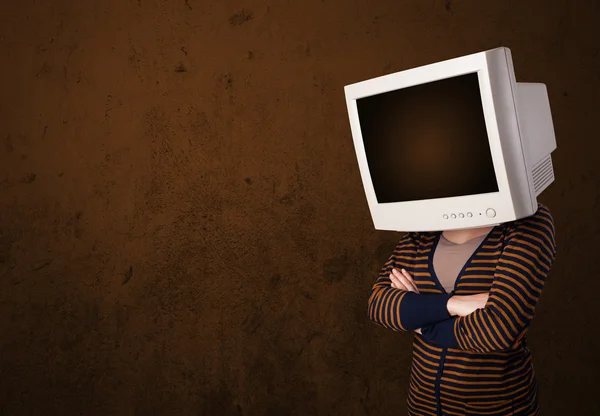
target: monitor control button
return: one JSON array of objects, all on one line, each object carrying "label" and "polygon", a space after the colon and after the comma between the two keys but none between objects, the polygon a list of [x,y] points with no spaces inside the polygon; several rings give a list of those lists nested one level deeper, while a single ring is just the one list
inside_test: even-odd
[{"label": "monitor control button", "polygon": [[456,214],[451,214],[451,218],[454,219],[456,218]]},{"label": "monitor control button", "polygon": [[464,214],[462,213],[460,213],[459,216],[459,218],[464,218]]},{"label": "monitor control button", "polygon": [[449,219],[449,218],[448,214],[444,214],[443,217],[445,219]]},{"label": "monitor control button", "polygon": [[468,212],[467,215],[467,217],[471,218],[473,215],[471,212]]},{"label": "monitor control button", "polygon": [[486,211],[486,215],[490,218],[494,218],[496,215],[496,211],[494,209],[490,208],[489,207]]}]

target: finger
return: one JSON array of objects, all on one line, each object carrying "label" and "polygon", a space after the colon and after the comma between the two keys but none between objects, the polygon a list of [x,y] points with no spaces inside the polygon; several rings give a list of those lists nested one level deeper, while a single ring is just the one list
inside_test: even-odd
[{"label": "finger", "polygon": [[410,283],[416,292],[419,293],[418,289],[412,277],[409,272],[404,269],[402,269],[402,273]]},{"label": "finger", "polygon": [[478,304],[478,309],[482,309],[485,308],[489,298],[489,293],[482,293],[478,295],[478,300],[479,306]]},{"label": "finger", "polygon": [[403,287],[407,288],[405,290],[413,292],[415,291],[414,288],[406,278],[400,271],[396,270],[394,270],[394,276],[398,283],[399,282]]},{"label": "finger", "polygon": [[393,273],[390,273],[389,277],[391,284],[389,285],[393,288],[397,288],[394,277],[392,274]]},{"label": "finger", "polygon": [[400,275],[397,278],[406,289],[408,291],[412,292],[416,292],[416,291],[413,285],[410,284],[410,283],[404,276]]},{"label": "finger", "polygon": [[400,289],[405,290],[404,286],[392,275],[390,275],[391,285],[392,287],[396,289]]},{"label": "finger", "polygon": [[394,269],[393,273],[391,276],[391,280],[392,278],[394,282],[398,289],[401,289],[407,291],[411,291],[409,287],[399,278],[399,273],[398,271]]},{"label": "finger", "polygon": [[396,276],[409,291],[411,291],[416,292],[416,288],[414,286],[403,273],[398,272]]},{"label": "finger", "polygon": [[410,273],[405,269],[401,269],[401,271],[402,275],[406,277],[411,283],[412,284],[414,285],[414,281]]},{"label": "finger", "polygon": [[396,289],[400,289],[403,290],[408,291],[408,289],[402,283],[394,273],[390,273],[390,275],[389,277],[393,285]]}]

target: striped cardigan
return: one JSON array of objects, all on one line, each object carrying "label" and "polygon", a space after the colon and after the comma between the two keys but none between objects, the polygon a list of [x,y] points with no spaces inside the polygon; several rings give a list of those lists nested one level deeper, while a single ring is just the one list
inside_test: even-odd
[{"label": "striped cardigan", "polygon": [[[369,318],[377,324],[394,331],[413,331],[421,327],[422,336],[415,332],[408,398],[409,415],[470,415],[474,416],[501,415],[539,415],[536,378],[525,336],[556,254],[554,222],[548,208],[538,203],[538,210],[533,216],[496,226],[488,235],[466,263],[459,274],[453,291],[447,294],[436,276],[433,267],[433,255],[440,237],[440,232],[406,233],[382,269],[369,297],[368,308]],[[475,294],[489,291],[489,299],[485,307],[465,317],[450,317],[445,305],[450,296]],[[389,275],[393,267],[404,268],[410,272],[420,293],[408,292],[392,288]]]}]

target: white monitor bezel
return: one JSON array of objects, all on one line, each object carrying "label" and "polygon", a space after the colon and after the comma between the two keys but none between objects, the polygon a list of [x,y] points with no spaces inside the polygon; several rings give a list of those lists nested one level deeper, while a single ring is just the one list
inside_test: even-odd
[{"label": "white monitor bezel", "polygon": [[[431,231],[448,229],[471,228],[501,223],[516,219],[516,206],[526,201],[515,201],[510,187],[520,186],[508,181],[507,165],[521,172],[511,172],[513,177],[528,178],[518,128],[518,121],[512,94],[515,82],[511,65],[504,48],[456,58],[375,78],[346,86],[345,92],[352,134],[363,184],[376,229],[403,231]],[[462,75],[477,72],[481,94],[481,99],[492,159],[498,185],[498,192],[482,194],[393,203],[379,203],[375,194],[367,162],[360,126],[356,99]],[[504,94],[494,96],[492,89],[492,77],[495,84],[501,83]],[[495,52],[494,65],[489,65],[488,56]],[[497,116],[500,112],[505,125],[499,126]],[[493,218],[485,214],[492,208],[496,214]],[[500,139],[500,127],[503,131],[504,144]],[[451,214],[456,214],[457,218],[452,218]],[[509,155],[503,153],[507,148]]]}]

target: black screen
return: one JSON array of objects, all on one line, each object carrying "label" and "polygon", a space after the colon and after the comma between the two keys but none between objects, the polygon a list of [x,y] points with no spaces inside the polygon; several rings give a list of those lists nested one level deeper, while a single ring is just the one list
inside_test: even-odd
[{"label": "black screen", "polygon": [[497,192],[498,186],[493,166],[484,117],[477,74],[473,73],[363,98],[357,100],[359,119],[370,172],[378,203],[410,201]]}]

